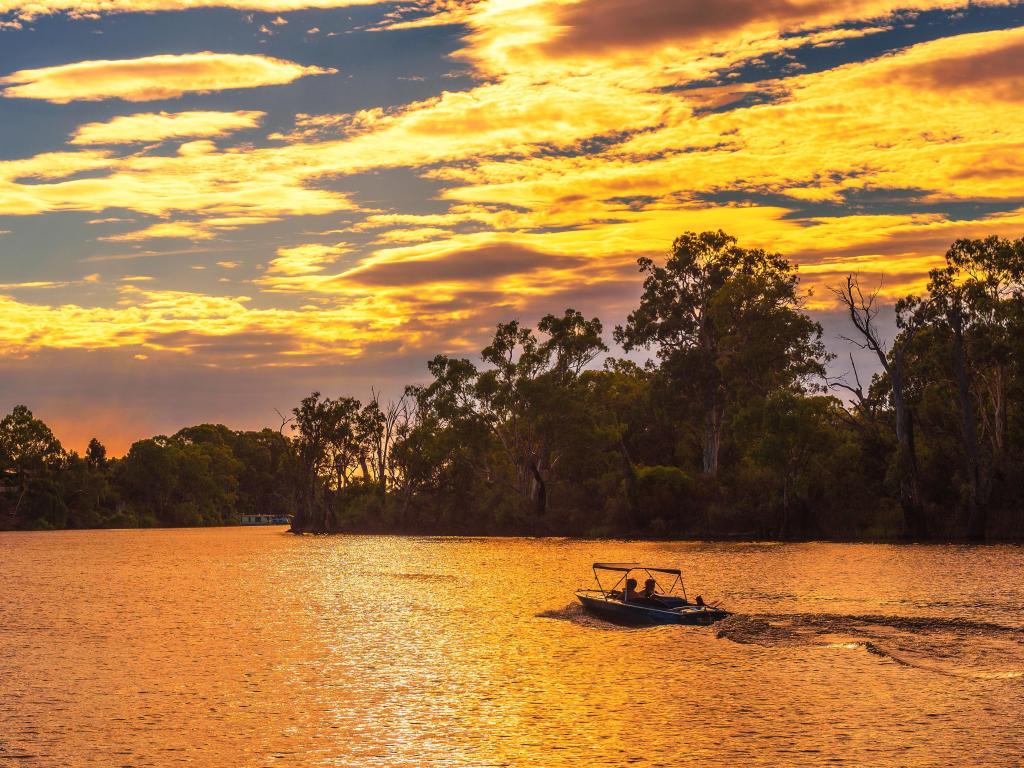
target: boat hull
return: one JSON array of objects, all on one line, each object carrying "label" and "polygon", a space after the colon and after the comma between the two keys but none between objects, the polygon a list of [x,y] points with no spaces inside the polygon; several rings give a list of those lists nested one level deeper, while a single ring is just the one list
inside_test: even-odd
[{"label": "boat hull", "polygon": [[678,624],[687,625],[709,625],[730,615],[725,611],[708,607],[699,608],[695,606],[678,607],[673,609],[666,609],[637,604],[629,604],[614,600],[577,593],[577,598],[587,611],[608,621],[619,624],[632,625]]}]

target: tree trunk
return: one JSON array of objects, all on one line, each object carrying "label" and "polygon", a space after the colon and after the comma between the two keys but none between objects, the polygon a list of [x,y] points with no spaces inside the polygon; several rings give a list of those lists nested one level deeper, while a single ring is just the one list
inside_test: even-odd
[{"label": "tree trunk", "polygon": [[377,479],[380,489],[382,493],[386,492],[386,460],[387,462],[386,452],[382,444],[378,444],[377,453],[377,467],[379,475]]},{"label": "tree trunk", "polygon": [[1001,503],[1007,475],[1006,463],[1008,424],[1008,413],[1006,397],[1006,383],[1007,373],[1003,365],[997,365],[991,374],[983,379],[988,390],[989,400],[987,408],[981,407],[981,413],[989,434],[989,446],[991,454],[991,464],[986,497],[988,505],[991,506],[994,496],[996,505]]},{"label": "tree trunk", "polygon": [[625,486],[625,500],[627,519],[627,524],[630,530],[635,530],[635,513],[633,501],[636,497],[636,491],[637,479],[635,470],[624,439],[620,436],[618,443],[618,447],[620,455]]},{"label": "tree trunk", "polygon": [[928,524],[921,505],[912,412],[905,403],[902,375],[902,359],[898,359],[890,372],[890,376],[896,423],[897,451],[897,471],[900,487],[899,491],[901,508],[908,536],[916,540],[926,539],[928,535]]},{"label": "tree trunk", "polygon": [[782,513],[778,533],[778,539],[786,539],[789,532],[789,497],[788,488],[789,482],[788,475],[783,476],[782,491]]},{"label": "tree trunk", "polygon": [[541,517],[545,516],[547,509],[547,490],[546,485],[536,461],[531,461],[529,465],[533,481],[531,491],[531,495],[534,505],[536,513]]},{"label": "tree trunk", "polygon": [[717,475],[719,464],[719,456],[723,419],[723,408],[716,402],[708,410],[705,415],[702,464],[703,472],[713,477]]},{"label": "tree trunk", "polygon": [[977,424],[971,397],[964,344],[962,315],[958,310],[951,313],[950,322],[953,332],[953,366],[960,409],[961,430],[970,486],[970,493],[966,531],[968,538],[974,540],[984,540],[987,526],[987,509],[982,489],[981,462],[977,431]]}]

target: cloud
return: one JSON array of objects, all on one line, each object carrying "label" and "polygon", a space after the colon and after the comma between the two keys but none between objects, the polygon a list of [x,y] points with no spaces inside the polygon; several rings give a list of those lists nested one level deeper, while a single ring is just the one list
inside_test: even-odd
[{"label": "cloud", "polygon": [[64,287],[70,284],[68,281],[24,281],[26,282],[0,283],[0,290],[7,291],[27,289],[54,288]]},{"label": "cloud", "polygon": [[[475,344],[502,315],[559,310],[579,296],[617,312],[633,300],[640,284],[635,257],[662,254],[680,231],[724,228],[746,244],[779,250],[800,262],[816,308],[829,296],[822,289],[850,269],[887,277],[886,296],[913,289],[957,234],[1007,233],[1024,226],[1018,171],[1024,138],[1024,106],[986,87],[989,82],[1011,82],[1016,48],[1024,43],[1021,29],[958,35],[818,72],[788,75],[760,83],[689,90],[678,87],[745,58],[805,42],[832,40],[850,30],[811,30],[801,12],[815,9],[814,24],[833,12],[820,4],[725,5],[708,11],[712,43],[700,38],[690,54],[674,48],[697,30],[670,29],[660,38],[657,22],[594,36],[594,47],[571,47],[572,28],[602,22],[566,14],[620,8],[610,0],[573,4],[488,3],[466,11],[471,33],[458,57],[493,75],[473,86],[391,109],[371,109],[347,115],[298,115],[293,132],[271,134],[273,142],[219,146],[212,142],[233,112],[216,113],[208,133],[192,131],[176,154],[85,150],[0,162],[0,213],[12,215],[62,211],[133,211],[139,228],[107,237],[128,242],[164,237],[222,241],[244,226],[347,210],[346,221],[316,222],[316,230],[363,234],[351,243],[309,243],[309,232],[245,260],[267,265],[248,285],[252,297],[217,296],[219,274],[210,275],[211,293],[158,290],[159,279],[92,306],[11,303],[1,306],[0,349],[24,355],[46,349],[137,347],[192,356],[204,365],[304,366],[360,357],[379,347],[426,352]],[[397,195],[394,209],[364,210],[336,190],[340,180],[358,187],[358,175],[401,167],[441,188],[429,208]],[[981,200],[1001,203],[1004,212],[958,221],[935,205]],[[901,207],[859,210],[857,200],[889,191]],[[893,8],[884,2],[836,5],[850,18]],[[154,142],[173,115],[157,113],[139,120]],[[738,40],[746,41],[724,58],[713,51]],[[643,57],[622,60],[619,52],[646,47]],[[662,12],[641,0],[631,13]],[[764,96],[760,102],[736,96],[746,88]],[[803,30],[783,39],[780,28]]]},{"label": "cloud", "polygon": [[149,56],[136,59],[85,61],[31,70],[20,70],[0,79],[0,85],[8,85],[2,92],[6,98],[38,99],[60,104],[78,100],[91,101],[116,98],[132,102],[177,98],[188,92],[205,92],[285,84],[305,76],[333,73],[337,70],[297,64],[293,62],[261,55],[206,52],[176,55],[169,54]]},{"label": "cloud", "polygon": [[319,272],[350,250],[345,244],[340,243],[335,245],[305,244],[289,247],[283,247],[278,249],[276,258],[271,261],[267,269],[268,274],[277,276],[292,277],[311,274]]},{"label": "cloud", "polygon": [[89,18],[98,14],[176,11],[205,7],[271,12],[285,12],[304,9],[323,8],[339,8],[378,4],[381,0],[0,0],[0,13],[13,13],[18,19],[29,20],[42,16],[63,13],[75,18]]},{"label": "cloud", "polygon": [[141,229],[117,234],[101,236],[97,239],[109,242],[133,242],[161,238],[184,238],[194,240],[207,240],[215,237],[215,233],[211,228],[202,226],[198,222],[184,221],[170,221],[157,223]]},{"label": "cloud", "polygon": [[217,111],[189,111],[174,113],[165,112],[153,113],[141,113],[116,117],[108,121],[84,124],[77,129],[68,143],[79,145],[120,144],[148,142],[160,142],[172,138],[195,137],[220,137],[236,131],[257,127],[266,113],[258,111],[221,112]]},{"label": "cloud", "polygon": [[347,272],[343,277],[350,282],[370,286],[388,287],[421,285],[437,283],[456,283],[474,285],[500,278],[543,270],[554,270],[579,266],[580,259],[542,252],[513,243],[495,243],[476,248],[443,252],[430,257],[387,261],[375,261]]},{"label": "cloud", "polygon": [[719,38],[757,23],[776,31],[800,23],[814,22],[827,8],[845,5],[831,0],[814,0],[810,2],[795,2],[791,0],[762,0],[756,3],[745,0],[717,0],[711,3],[700,0],[583,0],[560,6],[553,20],[554,29],[561,30],[544,47],[547,51],[558,54],[583,52],[592,53],[618,48],[647,47],[668,42],[680,43]]},{"label": "cloud", "polygon": [[905,68],[896,75],[909,85],[945,93],[952,91],[956,94],[986,101],[994,98],[1010,101],[1024,101],[1024,41],[1019,34],[991,48],[985,36],[966,36],[955,49],[949,50],[945,56],[926,59]]}]

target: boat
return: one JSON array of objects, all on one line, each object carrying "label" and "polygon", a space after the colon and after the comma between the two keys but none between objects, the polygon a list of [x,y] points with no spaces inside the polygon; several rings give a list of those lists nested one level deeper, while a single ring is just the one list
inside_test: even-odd
[{"label": "boat", "polygon": [[[576,597],[588,612],[614,623],[637,625],[664,624],[709,625],[732,614],[715,604],[709,606],[699,594],[692,603],[687,597],[680,569],[647,566],[637,563],[609,563],[599,562],[592,565],[597,589],[577,589]],[[648,596],[634,591],[628,595],[627,581],[634,579],[652,584],[652,591]],[[601,577],[604,573],[606,582],[611,578],[618,578],[611,587],[606,587]],[[663,583],[669,580],[665,577],[673,577],[667,588]]]},{"label": "boat", "polygon": [[240,524],[244,526],[259,525],[290,525],[292,521],[291,516],[277,513],[242,513],[240,520]]}]

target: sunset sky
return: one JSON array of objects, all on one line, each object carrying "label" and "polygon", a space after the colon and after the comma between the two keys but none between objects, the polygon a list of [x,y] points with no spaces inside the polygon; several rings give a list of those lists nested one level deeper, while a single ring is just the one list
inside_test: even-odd
[{"label": "sunset sky", "polygon": [[891,297],[916,289],[956,236],[1024,235],[1024,6],[1014,3],[847,0],[406,0],[398,4],[342,0],[0,0],[0,409],[25,402],[77,451],[95,434],[120,454],[134,439],[208,420],[244,429],[271,424],[309,390],[365,396],[373,385],[391,394],[425,375],[425,360],[438,352],[472,355],[501,319],[538,317],[570,306],[603,318],[609,331],[639,299],[638,255],[661,255],[681,231],[723,228],[748,245],[776,249],[796,261],[835,351],[840,326],[826,288],[853,270]]}]

